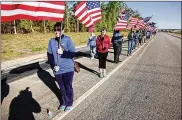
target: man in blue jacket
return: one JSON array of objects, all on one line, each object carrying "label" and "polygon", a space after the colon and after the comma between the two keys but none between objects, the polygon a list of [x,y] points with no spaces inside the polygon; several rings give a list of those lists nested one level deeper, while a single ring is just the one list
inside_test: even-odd
[{"label": "man in blue jacket", "polygon": [[114,30],[113,37],[112,38],[112,42],[114,50],[114,62],[117,63],[119,62],[119,57],[121,53],[122,49],[122,44],[123,40],[122,37],[124,37],[120,34],[119,30]]},{"label": "man in blue jacket", "polygon": [[[50,39],[49,41],[47,55],[48,53],[48,62],[53,70],[55,77],[56,80],[59,85],[60,90],[61,94],[61,104],[59,108],[61,110],[69,111],[70,110],[73,103],[73,89],[72,85],[74,73],[74,64],[73,60],[75,55],[75,47],[70,37],[67,36],[63,34],[64,32],[64,27],[63,23],[58,22],[54,25],[55,37]],[[61,36],[61,40],[60,38]]]}]

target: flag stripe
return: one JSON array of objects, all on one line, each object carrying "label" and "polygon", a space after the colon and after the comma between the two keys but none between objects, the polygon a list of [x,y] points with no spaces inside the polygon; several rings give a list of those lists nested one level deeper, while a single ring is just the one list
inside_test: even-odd
[{"label": "flag stripe", "polygon": [[11,21],[21,19],[38,20],[45,20],[58,21],[62,21],[64,17],[65,3],[66,2],[55,2],[51,1],[53,2],[2,2],[1,7],[1,16],[2,22]]},{"label": "flag stripe", "polygon": [[64,13],[64,8],[59,7],[58,9],[53,8],[51,7],[52,8],[42,7],[37,7],[25,5],[20,5],[22,4],[18,5],[3,5],[1,6],[2,10],[6,10],[10,12],[12,12],[9,10],[15,10],[16,8],[24,10],[34,11],[34,12],[38,11],[42,11],[56,13]]},{"label": "flag stripe", "polygon": [[[21,4],[25,4],[29,5],[35,4],[39,3],[38,4],[42,3],[41,1],[33,2],[17,2],[19,1],[13,2],[8,2],[10,1],[6,2],[1,2],[1,4],[6,5],[14,5]],[[56,5],[60,5],[65,6],[65,2],[61,1],[63,2],[53,1],[44,1],[43,3],[46,4],[47,3]],[[35,5],[33,5],[33,6],[34,6]]]},{"label": "flag stripe", "polygon": [[36,20],[40,20],[44,19],[52,21],[61,21],[64,19],[62,18],[57,18],[53,17],[41,16],[37,17],[26,15],[19,14],[19,15],[10,16],[6,17],[2,17],[2,21],[6,22],[15,20],[20,19]]},{"label": "flag stripe", "polygon": [[[8,11],[8,8],[13,8],[17,7],[21,6],[19,7],[23,6],[34,7],[34,8],[38,7],[49,8],[56,9],[54,8],[64,10],[65,9],[65,5],[64,2],[59,2],[62,4],[60,5],[52,4],[53,2],[52,3],[42,2],[13,2],[11,5],[11,2],[2,2],[1,5],[2,9],[3,7],[5,11],[7,9]],[[27,7],[26,9],[28,9]]]},{"label": "flag stripe", "polygon": [[40,12],[42,11],[36,12],[29,11],[18,9],[14,10],[10,11],[12,12],[1,10],[1,14],[4,14],[4,16],[10,16],[17,15],[21,13],[22,14],[38,17],[39,16],[45,16],[50,17],[48,16],[53,17],[63,18],[63,14],[60,14],[48,12]]},{"label": "flag stripe", "polygon": [[101,16],[101,12],[96,12],[89,15],[92,17],[97,16],[99,16],[97,15]]},{"label": "flag stripe", "polygon": [[86,10],[86,2],[81,2],[76,6],[75,7],[75,16],[79,16],[77,15],[82,11],[84,10],[82,9]]},{"label": "flag stripe", "polygon": [[101,9],[99,8],[96,8],[89,10],[88,13],[92,14],[96,12],[97,10],[97,12],[101,12]]},{"label": "flag stripe", "polygon": [[93,21],[94,23],[99,20],[101,20],[101,17],[96,17],[98,18],[94,18]]}]

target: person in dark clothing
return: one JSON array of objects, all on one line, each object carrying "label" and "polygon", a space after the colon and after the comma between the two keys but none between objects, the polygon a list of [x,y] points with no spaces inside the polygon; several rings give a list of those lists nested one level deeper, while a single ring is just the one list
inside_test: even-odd
[{"label": "person in dark clothing", "polygon": [[119,57],[121,53],[122,49],[122,44],[123,40],[122,37],[124,37],[120,34],[119,30],[114,30],[113,37],[112,38],[112,42],[114,50],[114,62],[117,63],[119,62]]},{"label": "person in dark clothing", "polygon": [[143,41],[145,44],[146,41],[145,30],[142,31],[143,37]]},{"label": "person in dark clothing", "polygon": [[138,36],[140,47],[142,44],[142,33],[143,32],[139,31]]},{"label": "person in dark clothing", "polygon": [[134,35],[134,38],[136,38],[135,42],[136,40],[136,47],[139,48],[139,30],[137,30]]},{"label": "person in dark clothing", "polygon": [[106,35],[106,29],[104,28],[102,28],[101,33],[102,34],[98,36],[96,42],[96,48],[98,53],[99,65],[100,76],[101,78],[106,76],[106,62],[108,54],[108,50],[110,47],[111,42],[109,37],[110,36]]},{"label": "person in dark clothing", "polygon": [[127,56],[131,55],[132,49],[132,43],[133,37],[133,33],[132,28],[130,32],[128,35],[128,51]]},{"label": "person in dark clothing", "polygon": [[133,37],[133,43],[134,41],[133,46],[133,50],[136,49],[137,43],[137,34],[138,33],[134,32]]}]

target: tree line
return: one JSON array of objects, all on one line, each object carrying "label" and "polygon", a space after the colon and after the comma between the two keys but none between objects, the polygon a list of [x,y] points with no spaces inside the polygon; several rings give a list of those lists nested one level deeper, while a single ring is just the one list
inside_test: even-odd
[{"label": "tree line", "polygon": [[[14,20],[16,21],[8,22],[1,22],[1,33],[7,34],[5,33],[13,34],[22,33],[22,34],[26,33],[39,32],[44,33],[53,32],[53,27],[55,23],[54,21],[50,21],[46,20],[40,21],[22,20]],[[122,1],[114,1],[110,2],[101,2],[101,8],[102,16],[102,20],[95,25],[95,30],[96,32],[100,31],[100,28],[105,27],[106,27],[108,31],[113,31],[113,28],[117,21],[117,19],[121,10],[121,9],[125,8],[129,10],[131,14],[133,14],[138,17],[142,17],[141,16],[138,10],[133,10],[129,7]],[[65,12],[64,16],[64,20],[65,32],[86,32],[87,30],[82,23],[80,23],[78,19],[77,20],[74,14],[74,8],[77,3],[78,5],[78,2],[72,2],[66,1]]]}]

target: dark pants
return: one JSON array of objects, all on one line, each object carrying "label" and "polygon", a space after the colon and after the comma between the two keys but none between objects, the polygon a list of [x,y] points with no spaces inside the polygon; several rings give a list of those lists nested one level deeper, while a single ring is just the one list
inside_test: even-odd
[{"label": "dark pants", "polygon": [[74,73],[74,70],[73,72],[63,73],[65,74],[56,75],[55,78],[59,85],[61,94],[61,105],[72,106],[73,102],[73,89],[72,85]]},{"label": "dark pants", "polygon": [[144,44],[146,41],[146,37],[144,35],[143,40],[144,38]]},{"label": "dark pants", "polygon": [[119,57],[121,53],[122,49],[122,42],[121,41],[119,42],[113,43],[114,51],[114,62],[117,63],[119,62]]},{"label": "dark pants", "polygon": [[142,38],[139,38],[139,43],[141,46],[142,42]]},{"label": "dark pants", "polygon": [[100,68],[106,69],[106,62],[108,54],[108,52],[102,53],[98,52],[99,65],[99,69]]},{"label": "dark pants", "polygon": [[133,38],[132,43],[132,50],[134,50],[135,40]]}]

